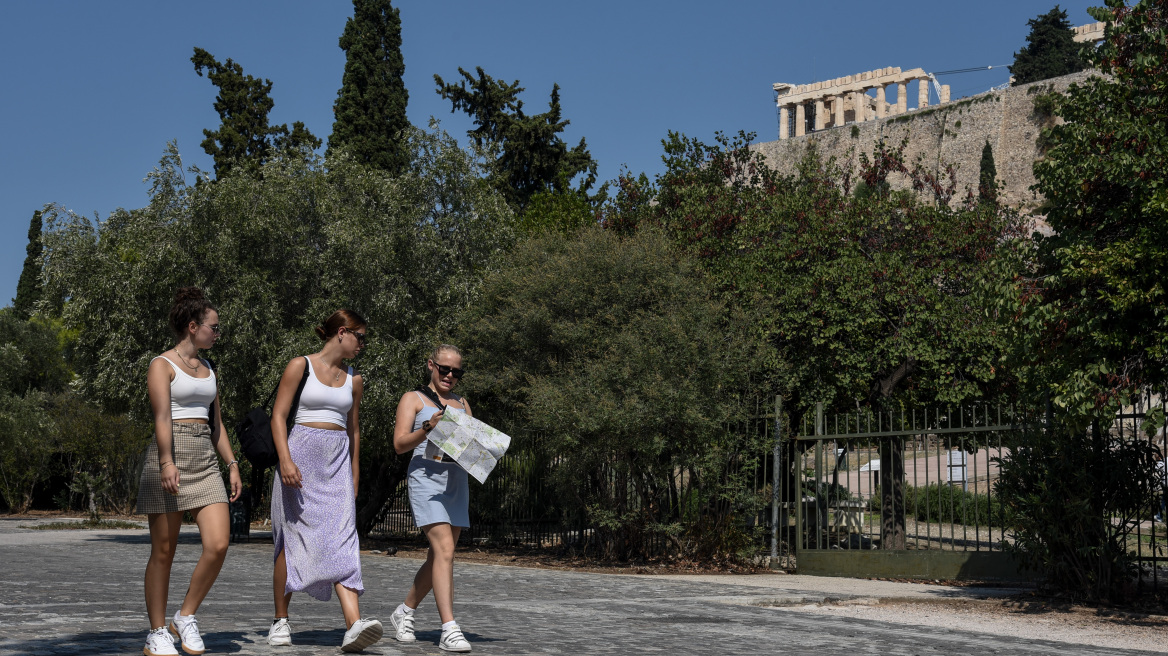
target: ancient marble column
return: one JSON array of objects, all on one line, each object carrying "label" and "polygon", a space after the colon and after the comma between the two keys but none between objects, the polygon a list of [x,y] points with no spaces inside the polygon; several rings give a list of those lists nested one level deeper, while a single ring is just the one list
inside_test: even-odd
[{"label": "ancient marble column", "polygon": [[788,138],[788,127],[789,123],[787,106],[781,106],[779,112],[780,112],[779,121],[779,140],[785,140]]},{"label": "ancient marble column", "polygon": [[854,119],[856,123],[866,121],[866,108],[864,103],[862,101],[865,94],[861,91],[852,92],[852,99],[854,111]]},{"label": "ancient marble column", "polygon": [[941,85],[940,103],[946,103],[950,101],[950,85]]},{"label": "ancient marble column", "polygon": [[897,108],[896,110],[897,114],[903,114],[907,112],[907,84],[903,82],[897,84]]},{"label": "ancient marble column", "polygon": [[834,113],[833,127],[839,127],[845,124],[844,96],[840,95],[837,95],[832,97],[832,102]]},{"label": "ancient marble column", "polygon": [[825,103],[823,98],[820,98],[815,101],[815,107],[814,128],[816,131],[825,129],[826,119]]},{"label": "ancient marble column", "polygon": [[919,80],[918,95],[918,110],[929,106],[928,87],[929,82],[928,78],[922,78]]},{"label": "ancient marble column", "polygon": [[876,87],[876,96],[875,100],[876,106],[876,118],[885,118],[886,114],[886,109],[885,88],[883,84]]},{"label": "ancient marble column", "polygon": [[804,136],[806,132],[806,128],[805,105],[802,103],[798,103],[795,108],[795,136]]}]

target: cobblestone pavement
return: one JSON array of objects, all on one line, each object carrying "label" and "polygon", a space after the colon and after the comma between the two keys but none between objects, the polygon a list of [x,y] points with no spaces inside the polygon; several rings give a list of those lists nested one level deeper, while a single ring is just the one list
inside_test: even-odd
[{"label": "cobblestone pavement", "polygon": [[[822,592],[715,583],[697,578],[605,575],[461,563],[456,566],[456,615],[476,654],[620,654],[631,653],[734,654],[762,653],[834,655],[999,654],[1128,654],[1147,653],[889,624],[868,620],[812,616],[765,605],[823,600]],[[36,521],[0,518],[0,654],[140,654],[147,630],[141,578],[150,547],[145,531],[37,531],[18,528]],[[221,575],[198,614],[208,654],[270,655],[337,654],[344,627],[338,602],[322,603],[297,594],[291,607],[294,647],[270,648],[264,640],[271,615],[271,544],[233,545]],[[385,621],[402,598],[420,561],[363,554],[365,593],[361,600],[363,615]],[[439,619],[430,598],[417,614],[418,643],[402,645],[388,637],[365,651],[369,654],[418,656],[438,653]],[[200,550],[195,529],[184,527],[174,565],[169,612],[176,609]]]}]

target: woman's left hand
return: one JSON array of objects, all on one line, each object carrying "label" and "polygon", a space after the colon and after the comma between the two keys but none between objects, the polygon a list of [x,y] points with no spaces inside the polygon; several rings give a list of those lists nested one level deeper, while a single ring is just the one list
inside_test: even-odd
[{"label": "woman's left hand", "polygon": [[239,498],[242,492],[242,487],[241,478],[237,466],[233,466],[229,468],[229,481],[231,493],[230,501],[234,502]]}]

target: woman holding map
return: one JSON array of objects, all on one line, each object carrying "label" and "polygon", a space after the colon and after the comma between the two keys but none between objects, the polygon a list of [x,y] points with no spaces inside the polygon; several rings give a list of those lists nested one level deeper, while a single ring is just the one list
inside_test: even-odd
[{"label": "woman holding map", "polygon": [[461,529],[469,526],[469,488],[467,472],[435,448],[427,449],[427,435],[447,411],[471,413],[469,403],[452,391],[463,374],[461,353],[457,347],[445,344],[436,348],[426,363],[429,379],[427,385],[402,396],[397,408],[393,447],[399,454],[414,451],[408,470],[408,491],[415,524],[425,533],[430,545],[426,560],[417,573],[403,604],[399,605],[390,618],[397,641],[414,642],[414,611],[432,589],[442,624],[439,648],[445,651],[470,652],[471,647],[453,617],[453,556]]},{"label": "woman holding map", "polygon": [[[288,614],[292,593],[300,590],[319,600],[328,601],[335,589],[347,627],[342,642],[342,652],[358,652],[378,641],[384,633],[380,621],[361,618],[358,600],[363,588],[356,520],[355,498],[358,487],[360,438],[358,414],[363,388],[363,377],[342,361],[356,357],[364,347],[367,322],[352,310],[337,310],[315,332],[324,344],[318,353],[292,359],[286,367],[278,387],[271,419],[271,431],[279,462],[273,486],[271,516],[274,547],[273,585],[275,612],[267,641],[274,646],[292,645]],[[290,416],[296,424],[289,432],[287,427]]]}]

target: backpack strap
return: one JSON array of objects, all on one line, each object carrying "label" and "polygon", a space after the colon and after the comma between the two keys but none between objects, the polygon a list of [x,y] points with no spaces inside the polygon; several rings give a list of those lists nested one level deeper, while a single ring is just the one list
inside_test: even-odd
[{"label": "backpack strap", "polygon": [[[299,402],[304,388],[308,379],[309,371],[307,356],[305,356],[306,363],[302,377],[292,400],[289,416],[289,423],[294,423],[295,417],[298,410]],[[279,388],[279,381],[278,381],[263,406],[269,415]]]},{"label": "backpack strap", "polygon": [[299,406],[300,400],[310,372],[310,363],[308,356],[304,356],[305,362],[305,368],[302,376],[292,401],[289,416],[289,423],[294,423]]}]

